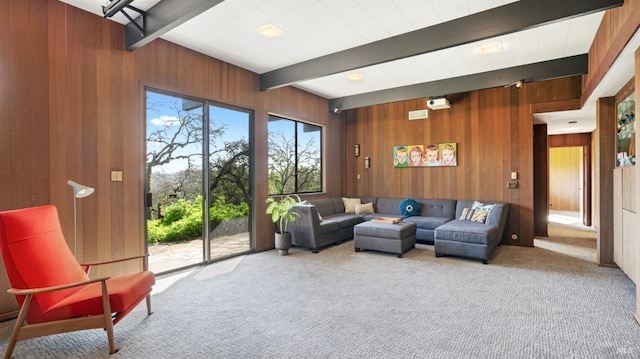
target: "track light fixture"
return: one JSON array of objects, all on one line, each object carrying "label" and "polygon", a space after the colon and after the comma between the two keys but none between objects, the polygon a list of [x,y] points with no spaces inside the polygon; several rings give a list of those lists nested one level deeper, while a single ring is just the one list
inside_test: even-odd
[{"label": "track light fixture", "polygon": [[507,88],[513,86],[514,86],[519,89],[524,85],[525,80],[523,79],[521,80],[519,80],[511,84],[506,85],[503,87]]}]

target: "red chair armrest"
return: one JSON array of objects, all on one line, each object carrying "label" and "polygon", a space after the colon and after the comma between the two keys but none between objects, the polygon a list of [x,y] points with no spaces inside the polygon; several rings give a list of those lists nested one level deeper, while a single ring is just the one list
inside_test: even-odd
[{"label": "red chair armrest", "polygon": [[8,293],[14,295],[24,295],[44,293],[49,292],[66,289],[74,287],[82,286],[96,282],[105,282],[111,277],[104,277],[95,279],[78,282],[71,283],[63,285],[46,287],[26,289],[11,288],[7,290]]}]

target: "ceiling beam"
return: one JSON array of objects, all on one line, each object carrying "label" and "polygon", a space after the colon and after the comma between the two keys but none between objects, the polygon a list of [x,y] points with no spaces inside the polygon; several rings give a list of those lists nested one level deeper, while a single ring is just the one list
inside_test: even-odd
[{"label": "ceiling beam", "polygon": [[362,107],[385,103],[440,96],[451,94],[496,87],[509,86],[520,80],[524,80],[525,83],[584,74],[588,72],[588,54],[573,56],[497,70],[475,74],[406,86],[332,99],[329,100],[329,111],[333,112]]},{"label": "ceiling beam", "polygon": [[521,0],[509,4],[446,22],[320,57],[264,73],[260,77],[261,90],[266,90],[339,73],[436,51],[545,25],[557,21],[601,11],[623,5],[623,0]]},{"label": "ceiling beam", "polygon": [[[126,24],[126,50],[133,51],[141,47],[158,38],[169,31],[224,1],[225,0],[162,0],[145,12],[144,19],[144,35],[142,35],[136,26],[132,23]],[[135,21],[141,22],[142,17],[138,17]]]}]

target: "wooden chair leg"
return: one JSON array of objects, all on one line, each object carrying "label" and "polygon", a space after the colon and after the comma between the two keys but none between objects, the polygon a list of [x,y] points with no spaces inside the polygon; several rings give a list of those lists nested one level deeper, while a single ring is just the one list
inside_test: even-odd
[{"label": "wooden chair leg", "polygon": [[146,298],[146,302],[148,315],[151,315],[153,313],[151,307],[151,297],[149,294]]},{"label": "wooden chair leg", "polygon": [[109,346],[109,354],[115,354],[117,351],[115,347],[114,334],[113,324],[111,316],[111,309],[107,290],[106,281],[102,281],[102,297],[105,329],[107,333]]},{"label": "wooden chair leg", "polygon": [[18,338],[20,330],[25,320],[33,295],[34,294],[28,294],[25,298],[24,302],[17,318],[6,349],[4,359],[10,359]]}]

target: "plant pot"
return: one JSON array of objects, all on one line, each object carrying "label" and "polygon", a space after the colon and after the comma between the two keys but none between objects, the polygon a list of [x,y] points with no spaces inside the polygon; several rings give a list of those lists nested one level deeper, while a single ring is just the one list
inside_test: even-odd
[{"label": "plant pot", "polygon": [[288,251],[291,247],[291,233],[287,232],[288,233],[280,233],[276,232],[275,235],[275,247],[278,251],[279,256],[280,255],[289,255]]}]

